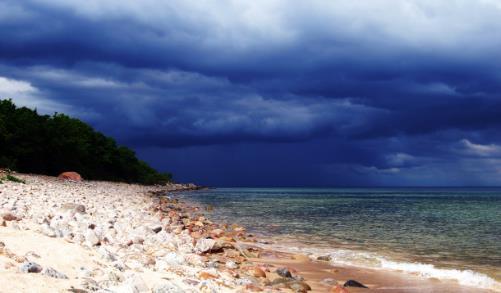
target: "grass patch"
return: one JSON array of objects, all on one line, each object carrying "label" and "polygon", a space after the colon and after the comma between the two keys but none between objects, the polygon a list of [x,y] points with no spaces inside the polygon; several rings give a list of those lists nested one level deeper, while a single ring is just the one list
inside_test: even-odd
[{"label": "grass patch", "polygon": [[25,181],[21,179],[16,177],[9,174],[7,174],[4,178],[0,178],[0,183],[4,183],[1,181],[9,181],[19,183],[25,184],[26,183]]}]

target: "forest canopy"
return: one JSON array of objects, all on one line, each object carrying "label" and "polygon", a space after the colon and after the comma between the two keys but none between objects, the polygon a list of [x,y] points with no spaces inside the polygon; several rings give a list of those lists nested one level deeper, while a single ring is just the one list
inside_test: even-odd
[{"label": "forest canopy", "polygon": [[56,176],[63,171],[75,171],[81,174],[85,179],[117,181],[145,184],[161,184],[171,181],[172,175],[168,173],[160,173],[136,157],[135,152],[126,147],[117,145],[115,140],[96,131],[92,127],[81,121],[63,114],[45,115],[39,115],[37,111],[24,107],[16,107],[12,100],[0,99],[0,168],[7,168],[25,173],[35,173]]}]

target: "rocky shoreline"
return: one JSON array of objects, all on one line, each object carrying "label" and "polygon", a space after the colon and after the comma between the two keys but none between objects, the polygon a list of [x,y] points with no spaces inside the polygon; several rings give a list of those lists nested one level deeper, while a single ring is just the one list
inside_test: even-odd
[{"label": "rocky shoreline", "polygon": [[[0,185],[0,284],[12,280],[18,280],[19,284],[9,282],[13,291],[62,292],[190,292],[246,292],[253,291],[276,292],[305,292],[311,289],[301,276],[285,267],[275,267],[271,265],[257,265],[251,260],[258,257],[262,249],[248,244],[256,241],[243,227],[237,226],[218,225],[205,218],[200,208],[183,204],[167,193],[184,190],[196,190],[198,186],[175,184],[164,186],[146,186],[94,181],[73,182],[46,176],[15,174],[27,183],[5,182]],[[73,263],[67,254],[57,254],[64,248],[72,248],[74,254],[86,255],[83,263]],[[31,277],[37,280],[36,287],[29,290],[24,287]],[[53,247],[45,255],[42,248],[46,243]]]},{"label": "rocky shoreline", "polygon": [[327,258],[281,252],[267,247],[268,239],[259,239],[240,226],[212,222],[206,215],[213,207],[199,207],[194,203],[179,202],[175,192],[199,189],[194,184],[173,184],[162,186],[145,186],[120,183],[89,181],[75,182],[46,176],[15,174],[20,181],[5,181],[0,184],[0,285],[0,292],[152,292],[156,293],[175,292],[307,292],[356,293],[374,289],[380,292],[487,292],[491,291],[460,286],[456,283],[433,280],[393,272],[356,268],[332,266]]}]

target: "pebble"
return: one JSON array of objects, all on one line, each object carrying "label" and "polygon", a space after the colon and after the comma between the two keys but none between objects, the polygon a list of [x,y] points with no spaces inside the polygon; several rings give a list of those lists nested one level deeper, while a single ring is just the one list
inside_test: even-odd
[{"label": "pebble", "polygon": [[43,274],[53,278],[62,279],[68,279],[68,277],[64,274],[50,267],[48,267],[44,269],[42,273]]},{"label": "pebble", "polygon": [[43,268],[38,264],[34,262],[24,262],[20,267],[20,271],[24,273],[39,273],[41,272]]},{"label": "pebble", "polygon": [[253,270],[253,275],[256,277],[262,278],[266,278],[266,274],[261,268],[257,267],[256,266]]},{"label": "pebble", "polygon": [[57,235],[55,230],[48,226],[50,225],[47,224],[43,224],[41,228],[42,232],[45,236],[54,237],[58,236]]},{"label": "pebble", "polygon": [[109,251],[104,247],[102,246],[98,248],[98,252],[103,258],[104,259],[112,262],[117,260],[117,256]]},{"label": "pebble", "polygon": [[294,292],[303,293],[304,293],[311,290],[311,288],[307,283],[299,281],[297,281],[295,282],[289,283],[289,288],[293,290]]},{"label": "pebble", "polygon": [[286,278],[292,278],[292,275],[289,269],[285,267],[281,267],[281,268],[276,269],[276,273],[280,276]]},{"label": "pebble", "polygon": [[202,272],[199,274],[199,278],[203,280],[212,279],[214,279],[218,277],[210,273],[206,272]]},{"label": "pebble", "polygon": [[200,253],[205,253],[211,251],[214,247],[216,243],[216,241],[212,239],[207,238],[203,238],[198,240],[195,247],[195,252]]},{"label": "pebble", "polygon": [[79,278],[88,278],[92,276],[92,272],[86,268],[84,267],[80,267],[77,272]]},{"label": "pebble", "polygon": [[90,291],[97,291],[101,289],[101,288],[97,282],[93,279],[89,278],[84,278],[81,283],[81,286],[86,289]]},{"label": "pebble", "polygon": [[240,286],[244,286],[251,285],[254,283],[251,279],[247,278],[240,278],[236,280],[236,284]]},{"label": "pebble", "polygon": [[217,238],[221,237],[224,233],[225,232],[221,229],[215,229],[211,231],[210,234],[212,237]]},{"label": "pebble", "polygon": [[117,270],[122,272],[125,271],[126,268],[124,263],[122,261],[118,260],[112,263],[113,267],[117,269]]},{"label": "pebble", "polygon": [[171,282],[165,282],[161,284],[156,286],[152,291],[154,293],[184,293],[185,291],[178,286]]},{"label": "pebble", "polygon": [[327,279],[323,279],[321,282],[321,283],[326,285],[333,286],[337,284],[337,281],[335,279],[331,278],[325,278]]},{"label": "pebble", "polygon": [[14,221],[18,220],[18,217],[17,217],[11,213],[5,213],[2,215],[2,219],[7,222],[10,221]]},{"label": "pebble", "polygon": [[76,206],[74,210],[76,210],[74,211],[81,214],[85,214],[86,213],[86,209],[84,205],[80,205],[80,204]]},{"label": "pebble", "polygon": [[95,232],[93,229],[88,229],[85,234],[85,240],[89,246],[93,246],[99,244],[100,241]]},{"label": "pebble", "polygon": [[331,261],[332,259],[333,258],[329,255],[323,255],[325,256],[321,256],[317,257],[317,260],[322,261]]},{"label": "pebble", "polygon": [[239,267],[238,264],[237,264],[233,261],[227,261],[225,266],[229,269],[237,269]]},{"label": "pebble", "polygon": [[132,289],[132,292],[138,293],[143,292],[150,292],[150,291],[146,283],[145,282],[139,275],[133,274],[128,277],[125,285]]},{"label": "pebble", "polygon": [[288,287],[288,283],[291,282],[291,279],[287,278],[276,278],[269,284],[274,288],[286,288]]}]

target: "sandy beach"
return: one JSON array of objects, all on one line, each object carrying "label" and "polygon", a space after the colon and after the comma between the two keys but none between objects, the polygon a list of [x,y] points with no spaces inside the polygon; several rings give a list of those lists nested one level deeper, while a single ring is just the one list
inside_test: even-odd
[{"label": "sandy beach", "polygon": [[[460,286],[456,283],[423,278],[402,273],[332,265],[324,261],[312,259],[308,256],[270,250],[258,244],[264,241],[246,233],[245,227],[212,223],[203,208],[177,201],[175,191],[194,188],[190,185],[148,186],[93,181],[73,182],[46,176],[15,174],[27,183],[4,182],[0,187],[0,292],[249,292],[253,291],[278,292],[491,292],[470,287]],[[349,280],[356,280],[370,288],[341,287]]]}]

